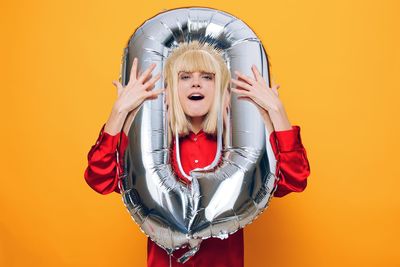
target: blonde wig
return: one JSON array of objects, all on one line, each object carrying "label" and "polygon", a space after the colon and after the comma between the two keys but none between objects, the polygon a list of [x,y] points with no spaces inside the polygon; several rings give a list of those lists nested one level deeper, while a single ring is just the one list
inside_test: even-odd
[{"label": "blonde wig", "polygon": [[178,95],[178,75],[180,71],[189,72],[206,72],[215,74],[215,97],[211,108],[204,120],[202,127],[203,131],[209,134],[216,135],[217,123],[217,116],[222,105],[226,106],[227,94],[229,94],[230,73],[220,52],[216,49],[205,43],[201,43],[197,41],[193,41],[188,43],[181,43],[168,57],[164,66],[163,75],[167,90],[167,98],[170,130],[173,134],[177,131],[180,136],[185,136],[192,130],[190,120],[183,110]]}]

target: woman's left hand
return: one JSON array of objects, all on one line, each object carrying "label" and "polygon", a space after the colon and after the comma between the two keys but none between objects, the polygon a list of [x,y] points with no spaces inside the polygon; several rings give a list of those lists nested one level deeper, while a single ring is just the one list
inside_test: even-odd
[{"label": "woman's left hand", "polygon": [[251,68],[254,75],[254,78],[248,76],[236,71],[235,72],[239,79],[232,79],[232,82],[238,87],[234,88],[231,88],[233,92],[237,93],[240,96],[237,98],[247,100],[256,104],[263,116],[267,112],[275,112],[279,111],[282,107],[282,103],[279,98],[278,93],[279,85],[274,85],[270,88],[254,64]]}]

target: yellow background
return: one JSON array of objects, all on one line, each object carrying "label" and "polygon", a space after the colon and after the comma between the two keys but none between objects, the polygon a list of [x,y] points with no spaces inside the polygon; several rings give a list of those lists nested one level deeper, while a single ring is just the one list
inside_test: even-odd
[{"label": "yellow background", "polygon": [[0,254],[0,266],[146,266],[146,238],[129,216],[118,194],[100,195],[90,189],[82,177],[88,161],[86,157],[111,109],[116,93],[111,81],[118,78],[123,47],[137,26],[164,9],[186,6],[207,6],[223,10],[236,16],[251,26],[262,41],[271,59],[273,79],[281,85],[280,94],[292,124],[301,125],[301,136],[309,157],[311,172],[306,190],[301,194],[292,193],[283,198],[275,198],[266,212],[255,222],[245,229],[245,266],[400,266],[399,245],[400,224],[399,169],[399,78],[400,74],[399,5],[397,1],[294,1],[181,1],[40,1],[2,1],[0,5],[1,43],[1,118]]}]

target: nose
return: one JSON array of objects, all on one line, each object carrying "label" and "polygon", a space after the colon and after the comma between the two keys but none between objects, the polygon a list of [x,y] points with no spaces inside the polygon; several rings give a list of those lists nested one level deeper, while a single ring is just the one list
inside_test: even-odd
[{"label": "nose", "polygon": [[200,75],[197,75],[197,73],[194,73],[193,76],[193,80],[192,87],[200,87]]}]

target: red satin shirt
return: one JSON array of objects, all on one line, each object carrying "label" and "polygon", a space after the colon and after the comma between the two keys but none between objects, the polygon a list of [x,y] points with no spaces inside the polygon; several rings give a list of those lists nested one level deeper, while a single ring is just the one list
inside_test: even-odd
[{"label": "red satin shirt", "polygon": [[[291,130],[272,132],[269,137],[272,149],[277,160],[276,173],[280,178],[274,197],[282,197],[291,192],[300,192],[304,190],[307,184],[307,178],[311,172],[305,149],[302,145],[299,126],[292,126]],[[104,124],[97,140],[88,153],[88,166],[85,171],[84,177],[89,186],[99,193],[106,194],[114,191],[119,193],[117,167],[120,174],[123,169],[122,165],[124,152],[128,144],[128,138],[123,131],[113,136],[104,132]],[[244,267],[244,259],[243,228],[225,239],[210,238],[203,241],[198,252],[184,264],[179,264],[176,260],[188,250],[188,248],[181,249],[173,253],[172,266],[194,266],[199,267],[203,266],[224,267]],[[180,139],[180,151],[182,168],[187,174],[195,168],[208,166],[212,162],[215,156],[217,147],[216,139],[202,131],[196,134],[190,132],[188,136]],[[148,255],[147,267],[169,267],[169,257],[165,251],[148,238]],[[171,145],[172,168],[183,182],[190,183],[180,172],[177,164],[175,146]],[[118,149],[120,158],[118,164],[116,154]]]}]

